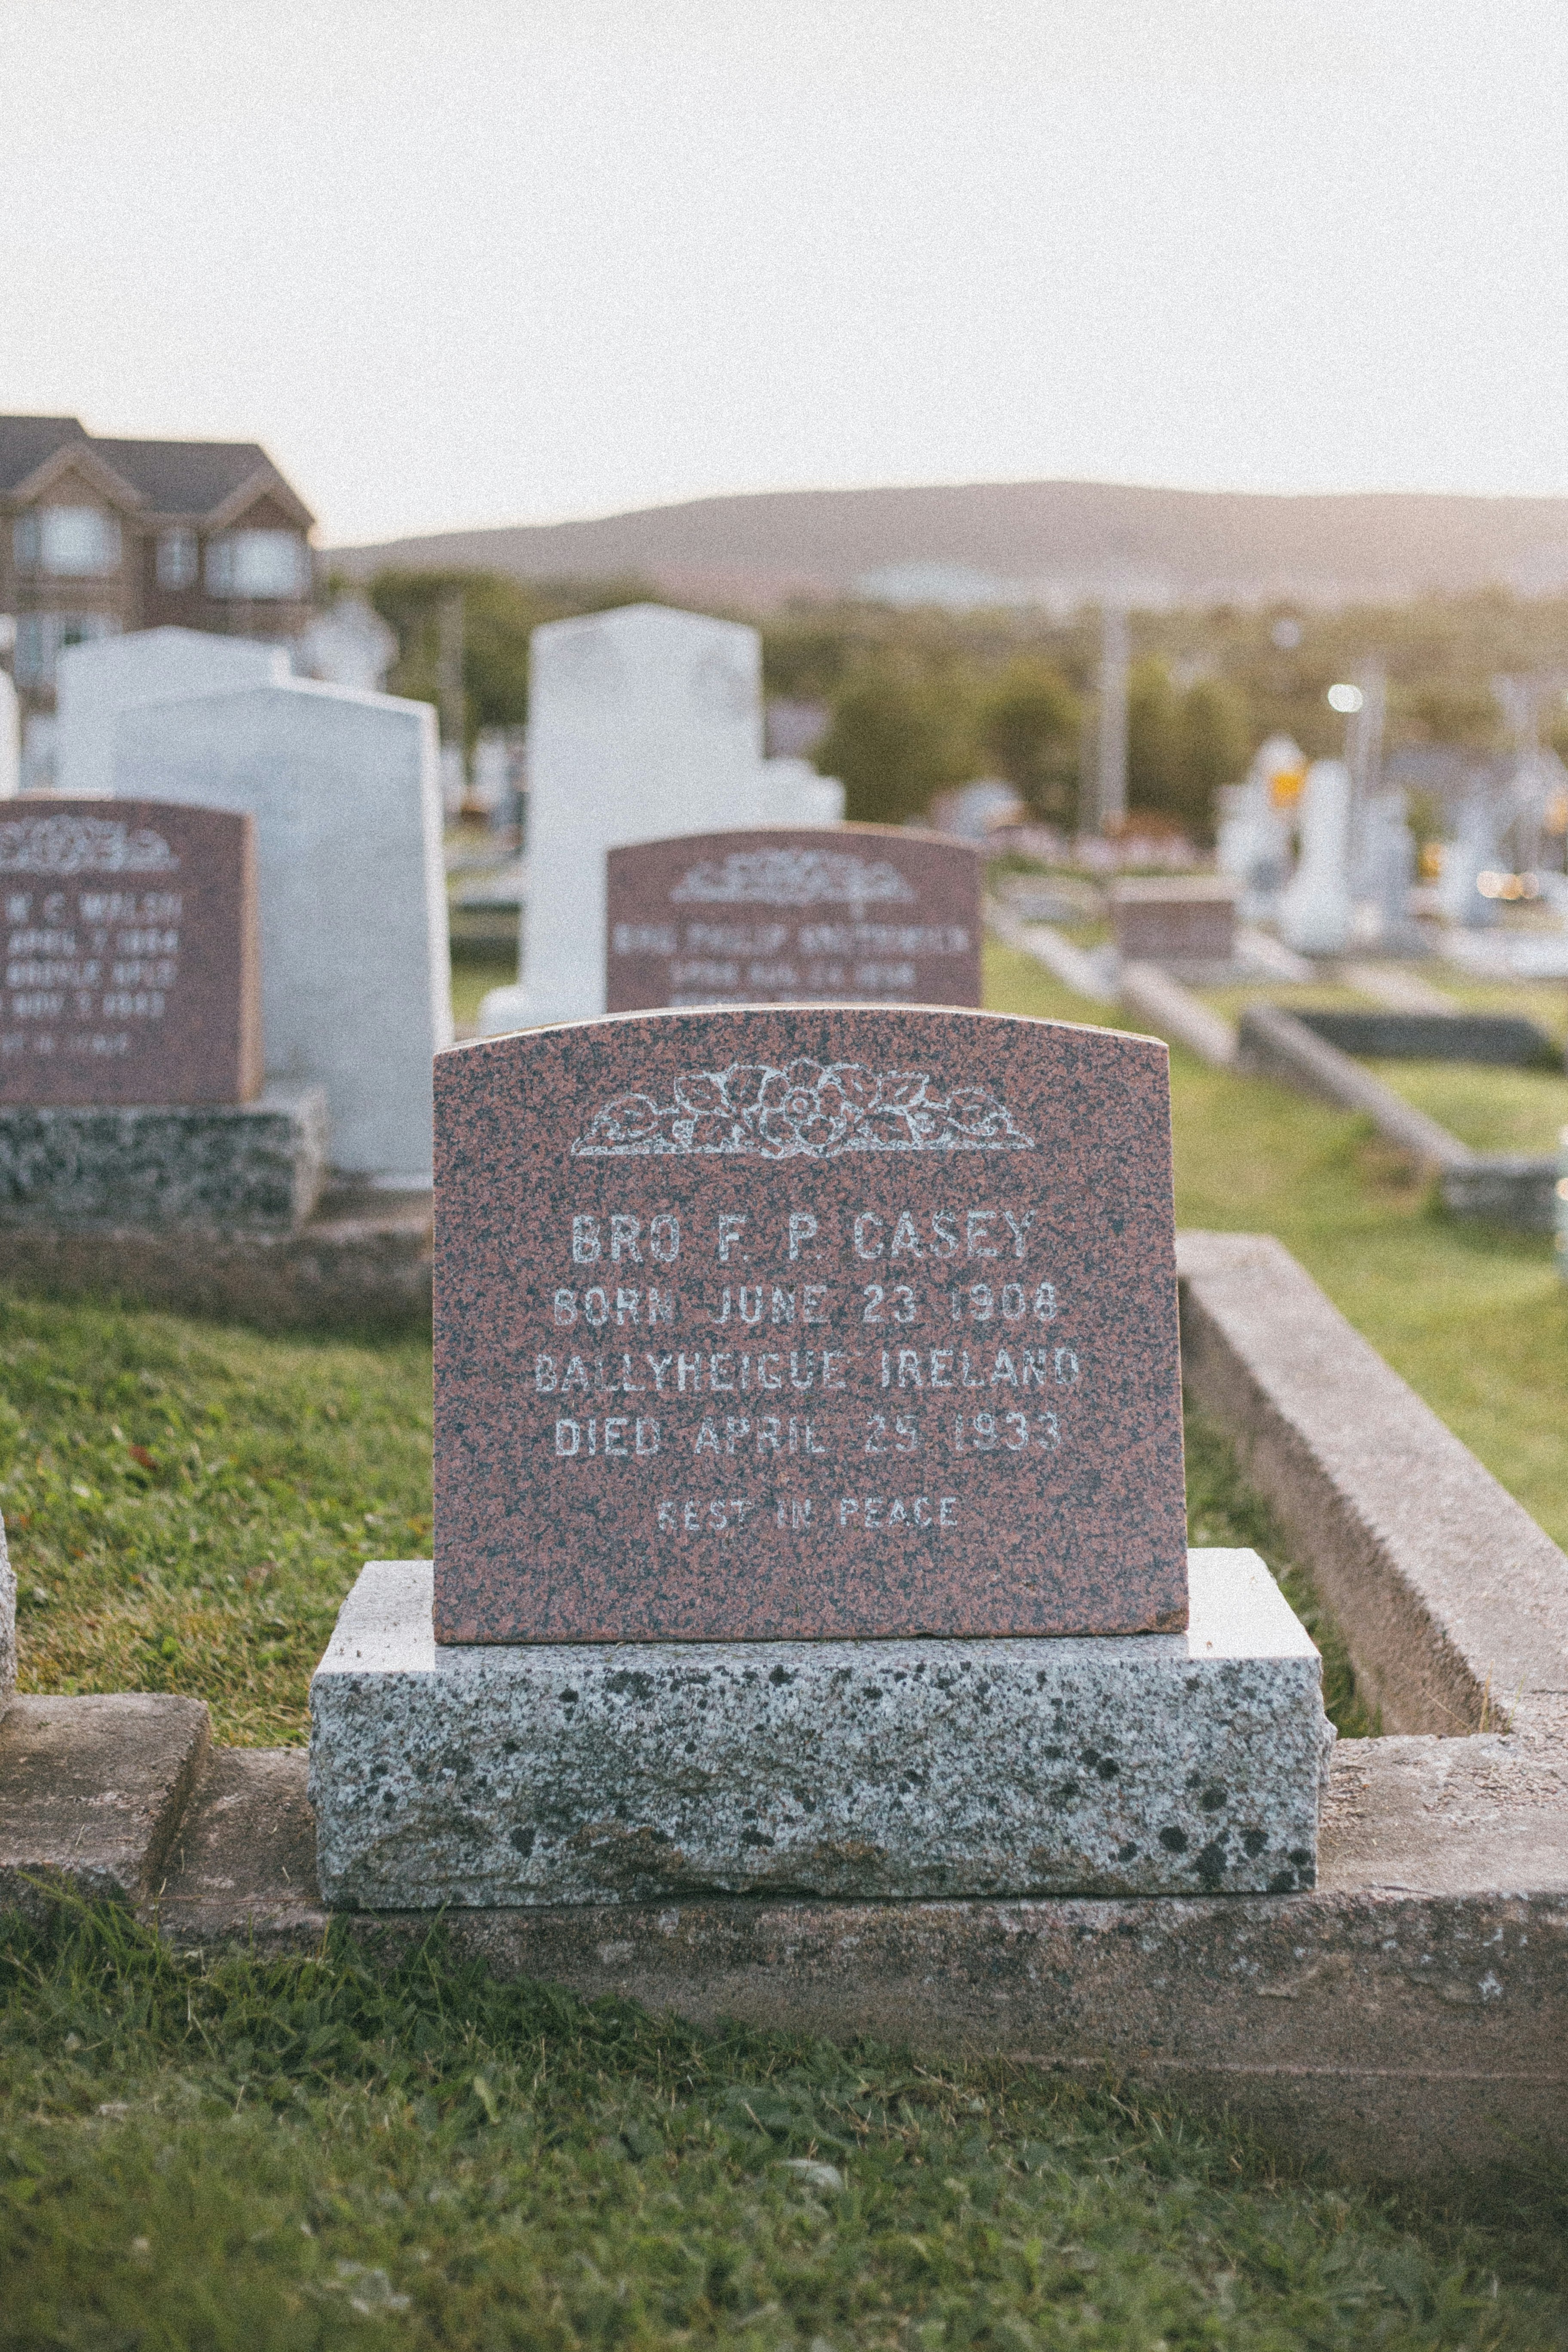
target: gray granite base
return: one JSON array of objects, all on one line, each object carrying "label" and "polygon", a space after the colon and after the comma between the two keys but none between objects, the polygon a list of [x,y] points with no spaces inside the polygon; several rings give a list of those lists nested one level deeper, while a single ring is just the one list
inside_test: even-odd
[{"label": "gray granite base", "polygon": [[0,1225],[45,1226],[69,1232],[111,1229],[154,1233],[184,1229],[289,1232],[301,1223],[317,1202],[326,1173],[328,1112],[323,1090],[269,1088],[255,1101],[239,1105],[103,1107],[96,1106],[0,1107]]},{"label": "gray granite base", "polygon": [[1098,1639],[438,1647],[432,1634],[432,1569],[427,1562],[370,1562],[360,1574],[311,1685],[310,1782],[322,1894],[334,1907],[376,1909],[643,1901],[700,1893],[909,1899],[1047,1895],[1290,1893],[1315,1884],[1320,1798],[1334,1735],[1321,1709],[1320,1656],[1255,1553],[1200,1549],[1190,1554],[1191,1623],[1185,1635]]}]

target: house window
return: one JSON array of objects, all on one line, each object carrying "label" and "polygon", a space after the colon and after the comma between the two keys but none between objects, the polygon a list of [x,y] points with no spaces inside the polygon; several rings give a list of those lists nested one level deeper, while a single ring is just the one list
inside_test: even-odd
[{"label": "house window", "polygon": [[14,553],[18,572],[58,578],[89,578],[110,576],[121,569],[121,536],[118,519],[100,509],[82,506],[54,506],[31,510],[16,518],[13,534]]},{"label": "house window", "polygon": [[256,530],[229,532],[208,542],[205,574],[209,593],[217,597],[256,599],[289,599],[308,594],[310,583],[310,552],[301,536],[290,531]]},{"label": "house window", "polygon": [[161,532],[156,546],[156,577],[158,585],[166,590],[176,591],[189,589],[198,577],[198,541],[195,530],[186,528],[173,528]]},{"label": "house window", "polygon": [[66,646],[96,641],[118,633],[118,624],[111,616],[99,614],[33,613],[18,615],[14,661],[16,682],[22,687],[45,689],[54,686],[58,656]]}]

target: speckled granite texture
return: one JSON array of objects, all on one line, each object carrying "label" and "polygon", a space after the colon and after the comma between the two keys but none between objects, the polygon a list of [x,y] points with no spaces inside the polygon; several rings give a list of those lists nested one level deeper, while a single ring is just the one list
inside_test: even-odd
[{"label": "speckled granite texture", "polygon": [[328,1113],[323,1091],[269,1088],[259,1099],[244,1105],[102,1107],[0,1107],[0,1226],[43,1225],[67,1232],[96,1229],[291,1231],[308,1216],[321,1192],[326,1170]]},{"label": "speckled granite texture", "polygon": [[613,1014],[651,1008],[823,1000],[977,1006],[980,1003],[981,858],[971,845],[893,826],[847,825],[733,831],[645,842],[607,854],[606,1006]]},{"label": "speckled granite texture", "polygon": [[1185,1621],[1185,1553],[1166,1047],[1156,1040],[1007,1016],[924,1009],[797,1007],[630,1016],[481,1041],[436,1057],[435,1624],[442,1641],[627,1641],[1092,1634],[1178,1630]]},{"label": "speckled granite texture", "polygon": [[4,1714],[14,1695],[16,1674],[16,1580],[9,1560],[3,1518],[0,1518],[0,1716]]},{"label": "speckled granite texture", "polygon": [[226,1104],[251,1100],[263,1080],[254,824],[248,815],[155,801],[23,797],[0,803],[0,909],[6,951],[0,1000],[0,1104]]},{"label": "speckled granite texture", "polygon": [[437,1648],[431,1631],[431,1574],[426,1563],[372,1563],[363,1571],[312,1685],[311,1784],[323,1894],[337,1906],[380,1907],[645,1900],[700,1891],[868,1898],[1294,1891],[1314,1884],[1319,1795],[1333,1736],[1321,1709],[1320,1658],[1256,1554],[1210,1551],[1192,1555],[1193,1620],[1185,1634],[1093,1640]]}]

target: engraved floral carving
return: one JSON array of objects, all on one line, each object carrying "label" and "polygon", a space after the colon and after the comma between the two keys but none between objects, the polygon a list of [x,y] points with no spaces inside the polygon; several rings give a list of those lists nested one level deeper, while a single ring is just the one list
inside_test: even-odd
[{"label": "engraved floral carving", "polygon": [[728,854],[724,858],[693,866],[670,892],[671,902],[784,907],[844,906],[858,908],[875,904],[912,903],[918,892],[889,862],[842,852],[780,846]]},{"label": "engraved floral carving", "polygon": [[132,829],[125,822],[53,813],[0,823],[0,872],[68,876],[81,873],[172,873],[179,870],[179,860],[163,836],[150,828]]},{"label": "engraved floral carving", "polygon": [[572,1149],[574,1157],[688,1154],[826,1159],[850,1152],[1029,1150],[1037,1147],[999,1097],[978,1084],[950,1087],[927,1071],[876,1071],[853,1063],[825,1065],[803,1057],[782,1067],[736,1063],[722,1071],[687,1071],[677,1077],[668,1104],[642,1092],[621,1095],[601,1107]]}]

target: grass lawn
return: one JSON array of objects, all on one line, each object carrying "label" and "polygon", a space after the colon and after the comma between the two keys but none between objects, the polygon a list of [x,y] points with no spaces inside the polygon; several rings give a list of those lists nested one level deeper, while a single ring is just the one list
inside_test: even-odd
[{"label": "grass lawn", "polygon": [[[1554,1271],[1551,1240],[1452,1220],[1359,1116],[1339,1112],[1267,1081],[1213,1070],[1177,1045],[1171,1053],[1177,1221],[1184,1226],[1275,1233],[1344,1313],[1560,1543],[1568,1544],[1568,1291]],[[987,948],[986,1000],[994,1009],[1114,1024],[1116,1015],[1075,997],[1033,959],[992,941]]]},{"label": "grass lawn", "polygon": [[1361,1063],[1407,1101],[1436,1118],[1476,1151],[1549,1156],[1558,1151],[1560,1135],[1568,1122],[1568,1076],[1552,1071],[1407,1059],[1366,1059]]},{"label": "grass lawn", "polygon": [[489,989],[516,982],[518,962],[515,953],[494,949],[475,947],[460,953],[454,952],[451,964],[451,982],[454,1022],[459,1031],[471,1027],[477,1019],[480,1000]]},{"label": "grass lawn", "polygon": [[1545,2186],[1502,2221],[1459,2223],[1349,2195],[1319,2177],[1279,2174],[1241,2138],[1113,2090],[1065,2086],[1010,2063],[964,2066],[741,2031],[704,2034],[609,2000],[588,2006],[537,1984],[498,1985],[444,1963],[439,1938],[395,1971],[376,1974],[334,1941],[314,1958],[270,1963],[240,1954],[205,1967],[113,1917],[86,1916],[43,1933],[0,1929],[0,2346],[6,2352],[291,2352],[418,2345],[492,2352],[721,2346],[745,2352],[950,2351],[1300,2351],[1542,2352],[1568,2344],[1568,2274]]}]

